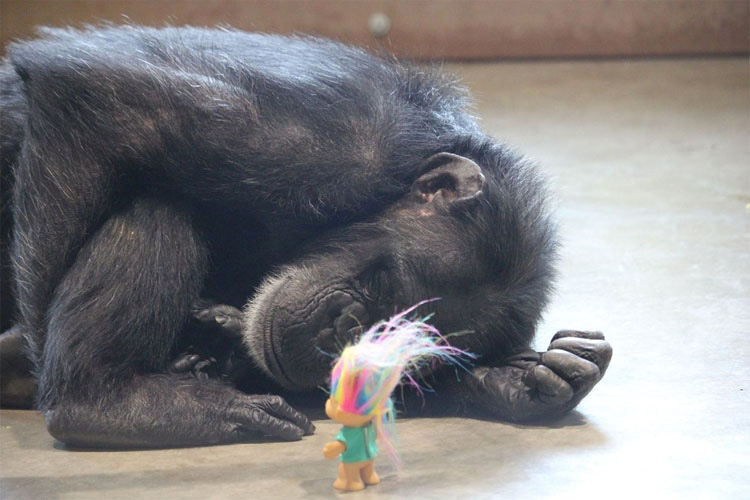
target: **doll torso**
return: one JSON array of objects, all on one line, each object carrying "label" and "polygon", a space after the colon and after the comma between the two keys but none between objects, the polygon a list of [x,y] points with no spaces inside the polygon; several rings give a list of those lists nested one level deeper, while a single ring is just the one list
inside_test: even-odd
[{"label": "doll torso", "polygon": [[374,423],[372,422],[362,427],[352,427],[344,426],[334,439],[341,441],[346,445],[346,449],[341,455],[341,461],[348,463],[365,461],[374,459],[377,454],[378,450],[376,442],[376,431]]}]

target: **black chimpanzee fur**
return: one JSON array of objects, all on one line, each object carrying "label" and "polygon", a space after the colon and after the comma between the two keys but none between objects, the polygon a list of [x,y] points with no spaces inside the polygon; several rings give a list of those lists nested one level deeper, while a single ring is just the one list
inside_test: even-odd
[{"label": "black chimpanzee fur", "polygon": [[[433,372],[437,392],[426,408],[443,413],[470,414],[479,409],[502,419],[525,420],[560,414],[574,407],[603,375],[612,352],[600,333],[561,332],[545,354],[527,348],[550,292],[556,243],[554,228],[545,207],[543,186],[531,165],[482,133],[467,111],[464,92],[441,74],[377,58],[360,50],[322,39],[249,34],[226,29],[108,27],[42,30],[37,40],[12,44],[0,73],[0,104],[2,108],[3,204],[12,181],[12,202],[3,211],[3,227],[13,226],[11,254],[17,312],[13,334],[26,338],[38,385],[37,401],[51,434],[68,444],[90,446],[164,446],[238,441],[262,434],[293,440],[314,430],[308,419],[277,396],[247,394],[236,389],[260,386],[295,392],[324,385],[331,361],[324,351],[334,352],[365,325],[423,299],[440,297],[422,310],[435,312],[434,323],[442,332],[471,331],[451,341],[479,355],[478,365],[458,379],[451,373]],[[190,344],[202,346],[203,355],[234,356],[234,377],[192,377],[199,355],[178,356]],[[217,319],[241,342],[228,349],[217,347],[223,334],[202,327]],[[191,307],[201,296],[214,299],[194,312],[203,323],[191,319]],[[236,312],[250,297],[242,320]]]}]

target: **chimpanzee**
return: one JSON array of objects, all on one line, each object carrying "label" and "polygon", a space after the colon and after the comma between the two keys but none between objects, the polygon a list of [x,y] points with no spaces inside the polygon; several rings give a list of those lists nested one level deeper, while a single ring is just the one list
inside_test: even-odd
[{"label": "chimpanzee", "polygon": [[[612,350],[599,332],[560,331],[545,354],[528,348],[552,285],[556,234],[546,207],[543,183],[530,163],[483,133],[467,109],[467,95],[450,77],[324,39],[253,34],[227,29],[109,26],[41,30],[38,39],[10,44],[0,75],[3,175],[12,180],[12,268],[15,284],[15,333],[24,335],[38,385],[37,402],[52,436],[72,446],[172,446],[231,442],[268,436],[291,441],[314,431],[310,420],[279,396],[282,392],[301,392],[325,384],[333,353],[368,325],[422,299],[440,298],[420,308],[443,333],[465,332],[451,337],[452,344],[479,355],[474,367],[461,375],[438,367],[423,375],[436,390],[426,405],[404,403],[411,415],[423,411],[460,415],[489,414],[496,418],[523,421],[559,415],[573,408],[603,376]],[[216,377],[196,376],[196,364],[213,344],[223,361]],[[227,350],[221,339],[239,336],[242,342]],[[204,352],[181,355],[194,344]],[[223,333],[205,325],[224,323]],[[226,352],[234,361],[229,371]]]}]

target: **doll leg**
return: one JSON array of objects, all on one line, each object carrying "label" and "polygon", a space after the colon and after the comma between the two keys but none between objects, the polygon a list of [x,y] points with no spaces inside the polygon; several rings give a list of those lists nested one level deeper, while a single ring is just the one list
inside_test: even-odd
[{"label": "doll leg", "polygon": [[374,460],[368,460],[370,461],[364,462],[364,466],[360,469],[359,473],[362,480],[366,485],[372,485],[380,483],[380,479],[374,468]]},{"label": "doll leg", "polygon": [[333,486],[336,489],[341,490],[345,490],[347,481],[343,462],[339,462],[338,473],[337,479],[334,481]]},{"label": "doll leg", "polygon": [[332,484],[335,489],[346,491],[356,491],[364,489],[365,486],[360,477],[361,462],[355,463],[349,463],[339,462],[338,479]]}]

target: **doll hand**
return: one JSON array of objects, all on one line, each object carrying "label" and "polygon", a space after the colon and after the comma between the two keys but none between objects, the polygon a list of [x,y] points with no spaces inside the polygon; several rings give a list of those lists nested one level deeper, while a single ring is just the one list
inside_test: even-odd
[{"label": "doll hand", "polygon": [[346,450],[346,446],[340,441],[327,442],[323,449],[323,454],[326,459],[334,459]]},{"label": "doll hand", "polygon": [[612,348],[600,332],[560,331],[553,338],[548,351],[540,353],[529,350],[505,359],[500,366],[478,367],[471,370],[473,376],[467,379],[468,384],[475,396],[474,401],[500,418],[519,422],[559,416],[574,408],[603,377],[612,356]]}]

